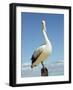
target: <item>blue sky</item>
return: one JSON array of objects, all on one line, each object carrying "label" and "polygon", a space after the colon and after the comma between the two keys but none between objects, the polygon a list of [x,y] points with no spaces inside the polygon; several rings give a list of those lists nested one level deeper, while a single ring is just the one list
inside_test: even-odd
[{"label": "blue sky", "polygon": [[40,13],[30,13],[22,12],[21,15],[21,26],[22,24],[21,29],[21,58],[22,64],[28,62],[26,63],[30,63],[31,61],[31,57],[35,49],[44,43],[44,38],[42,32],[42,20],[44,19],[46,23],[46,27],[48,36],[50,41],[51,41],[53,49],[52,51],[52,55],[46,60],[51,60],[49,61],[54,62],[58,60],[64,60],[64,15],[62,14],[56,14]]}]

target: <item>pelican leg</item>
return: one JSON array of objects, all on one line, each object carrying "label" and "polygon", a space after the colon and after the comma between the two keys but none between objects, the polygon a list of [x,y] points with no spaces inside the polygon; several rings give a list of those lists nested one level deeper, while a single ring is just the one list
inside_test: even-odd
[{"label": "pelican leg", "polygon": [[42,61],[41,63],[44,69],[44,65]]},{"label": "pelican leg", "polygon": [[48,70],[44,65],[42,61],[41,63],[43,67],[41,70],[41,76],[48,76]]}]

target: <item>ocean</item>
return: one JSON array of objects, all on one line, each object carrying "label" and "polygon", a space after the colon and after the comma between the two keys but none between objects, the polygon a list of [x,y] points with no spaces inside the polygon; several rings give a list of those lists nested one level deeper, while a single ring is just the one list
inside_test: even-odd
[{"label": "ocean", "polygon": [[[41,75],[41,71],[42,67],[43,66],[39,65],[36,67],[35,67],[32,69],[30,64],[24,64],[23,66],[22,64],[21,75],[22,79],[24,77],[40,77]],[[48,76],[60,76],[64,75],[64,63],[63,62],[61,63],[54,63],[46,64],[45,66],[48,70]]]}]

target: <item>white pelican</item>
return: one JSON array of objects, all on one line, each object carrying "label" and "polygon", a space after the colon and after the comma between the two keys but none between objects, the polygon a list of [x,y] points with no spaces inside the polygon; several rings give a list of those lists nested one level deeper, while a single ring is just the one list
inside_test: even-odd
[{"label": "white pelican", "polygon": [[32,61],[31,69],[32,68],[36,66],[40,63],[43,65],[43,68],[44,66],[43,61],[47,59],[48,57],[48,55],[49,57],[52,52],[52,46],[50,40],[48,38],[46,31],[46,25],[45,20],[42,20],[42,30],[44,37],[45,41],[44,45],[42,45],[35,50],[33,54],[31,59]]}]

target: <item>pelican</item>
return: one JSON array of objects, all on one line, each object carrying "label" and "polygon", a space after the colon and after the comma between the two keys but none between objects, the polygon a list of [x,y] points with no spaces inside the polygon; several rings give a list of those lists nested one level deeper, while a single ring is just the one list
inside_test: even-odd
[{"label": "pelican", "polygon": [[36,66],[41,63],[44,68],[44,66],[43,61],[47,59],[49,55],[50,56],[52,52],[52,46],[50,41],[47,35],[46,29],[46,25],[45,20],[42,20],[42,30],[44,38],[44,42],[45,40],[44,45],[39,46],[34,52],[31,58],[32,62],[31,67],[32,68]]}]

